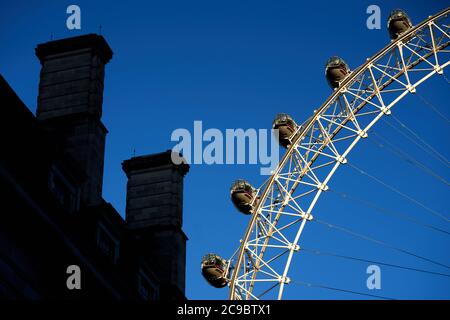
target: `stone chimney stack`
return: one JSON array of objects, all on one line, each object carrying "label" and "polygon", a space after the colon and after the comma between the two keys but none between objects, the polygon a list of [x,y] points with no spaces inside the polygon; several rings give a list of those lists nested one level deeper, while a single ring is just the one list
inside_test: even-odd
[{"label": "stone chimney stack", "polygon": [[36,49],[36,54],[41,63],[42,67],[40,74],[39,93],[36,116],[41,123],[59,139],[59,146],[62,152],[72,157],[86,173],[87,179],[82,187],[81,194],[82,201],[87,205],[98,205],[102,198],[102,193],[105,141],[107,130],[101,121],[103,96],[105,66],[112,57],[113,52],[103,37],[95,34],[89,34],[81,36],[48,42],[38,45]]},{"label": "stone chimney stack", "polygon": [[187,238],[182,229],[183,217],[182,209],[183,205],[183,179],[190,166],[186,164],[174,165],[171,159],[171,150],[165,152],[146,156],[134,157],[122,163],[122,167],[128,178],[126,208],[126,219],[127,225],[132,231],[141,248],[139,252],[147,252],[145,258],[161,280],[161,299],[167,299],[167,297],[183,299],[185,291],[185,272],[186,244]]}]

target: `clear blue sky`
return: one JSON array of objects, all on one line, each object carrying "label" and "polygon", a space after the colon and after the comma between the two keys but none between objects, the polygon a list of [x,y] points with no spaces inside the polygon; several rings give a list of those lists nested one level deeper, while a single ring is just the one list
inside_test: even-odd
[{"label": "clear blue sky", "polygon": [[[307,1],[74,1],[36,1],[3,1],[0,5],[0,71],[31,110],[35,112],[40,65],[33,51],[37,44],[53,39],[98,32],[98,25],[115,54],[106,70],[103,120],[108,130],[104,179],[104,198],[113,204],[123,216],[125,211],[126,179],[120,165],[123,160],[131,157],[134,149],[140,155],[167,150],[174,146],[169,137],[175,128],[192,129],[194,120],[202,120],[204,128],[269,128],[275,113],[286,112],[302,123],[331,93],[324,76],[324,64],[329,55],[341,55],[353,69],[389,42],[385,26],[388,13],[396,7],[406,9],[415,24],[444,8],[446,1]],[[187,257],[187,296],[192,299],[226,299],[227,290],[210,288],[200,275],[199,265],[202,254],[212,251],[227,257],[236,249],[249,219],[236,212],[229,200],[229,185],[235,178],[244,177],[258,185],[263,181],[257,165],[193,166],[185,180],[184,211],[184,228],[189,238]],[[370,291],[365,286],[367,264],[312,255],[305,252],[294,261],[291,277],[297,280],[397,298],[450,298],[450,278],[382,267],[382,290]],[[314,211],[316,216],[450,265],[449,249],[450,237],[380,213],[366,206],[345,200],[328,192]],[[448,215],[449,187],[366,140],[354,150],[348,160],[436,210]],[[301,243],[305,247],[447,273],[448,270],[318,225],[308,224]],[[332,188],[360,197],[448,230],[450,226],[407,201],[347,167],[342,167],[332,180]],[[414,95],[395,107],[395,114],[449,158],[449,125],[432,112]],[[448,170],[387,126],[379,124],[376,130],[444,176],[450,178]],[[420,93],[449,117],[449,85],[442,77],[434,77],[420,88]],[[351,294],[292,285],[287,288],[286,298],[321,298],[344,299],[361,297]],[[82,13],[82,31],[66,30],[66,7],[71,4],[80,5]],[[366,8],[371,4],[380,5],[382,17],[382,30],[368,30],[365,26],[367,17]]]}]

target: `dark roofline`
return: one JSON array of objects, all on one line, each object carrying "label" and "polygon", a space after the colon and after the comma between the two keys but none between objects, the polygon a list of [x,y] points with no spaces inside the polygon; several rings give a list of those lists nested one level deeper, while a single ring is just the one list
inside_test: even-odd
[{"label": "dark roofline", "polygon": [[16,143],[12,143],[14,152],[7,148],[3,150],[4,154],[2,160],[11,159],[19,156],[17,151],[25,153],[30,152],[27,148],[39,141],[41,147],[41,151],[46,150],[37,154],[29,154],[34,159],[47,157],[52,159],[51,163],[55,163],[73,182],[82,183],[86,178],[86,173],[78,167],[72,158],[66,155],[58,154],[57,143],[57,139],[46,132],[41,125],[33,113],[24,103],[3,76],[0,73],[0,102],[2,106],[3,115],[7,120],[0,130],[1,138],[9,139],[8,136],[15,132],[20,132],[20,136],[15,137]]},{"label": "dark roofline", "polygon": [[[2,101],[3,107],[7,108],[11,108],[14,112],[21,113],[23,117],[27,117],[27,121],[31,121],[35,124],[35,117],[33,113],[28,109],[24,103],[12,88],[3,76],[4,75],[0,74],[0,100]],[[21,107],[12,106],[9,104],[15,104]]]}]

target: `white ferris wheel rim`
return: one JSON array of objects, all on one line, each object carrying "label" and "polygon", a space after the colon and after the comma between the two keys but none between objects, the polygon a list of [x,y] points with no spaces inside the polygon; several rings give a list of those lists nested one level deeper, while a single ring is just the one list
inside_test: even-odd
[{"label": "white ferris wheel rim", "polygon": [[[229,299],[260,299],[252,293],[256,282],[265,280],[256,278],[262,267],[269,268],[266,276],[273,271],[273,280],[269,279],[275,283],[274,288],[279,285],[278,299],[282,298],[284,287],[290,281],[287,276],[294,252],[299,250],[298,244],[300,236],[307,221],[312,218],[311,212],[322,192],[326,190],[327,184],[339,166],[346,162],[346,157],[361,138],[365,138],[369,129],[385,115],[390,113],[390,109],[409,93],[414,93],[416,88],[422,83],[437,73],[442,73],[445,67],[449,65],[450,61],[441,63],[438,58],[438,53],[444,52],[446,47],[450,44],[449,40],[441,45],[437,44],[434,37],[433,30],[440,32],[449,39],[448,31],[449,27],[445,31],[434,22],[449,15],[450,7],[428,18],[406,32],[386,46],[349,75],[305,124],[285,153],[278,166],[269,179],[263,184],[264,188],[257,203],[237,253],[237,258],[234,271],[229,282]],[[356,125],[354,139],[348,148],[342,153],[336,152],[335,162],[325,179],[317,184],[317,193],[308,209],[304,211],[295,238],[286,247],[289,254],[282,274],[275,272],[264,259],[264,255],[267,249],[267,243],[274,232],[278,232],[277,225],[279,218],[272,221],[267,221],[270,228],[265,243],[259,253],[249,249],[250,243],[250,237],[261,218],[268,220],[262,213],[263,205],[267,200],[269,193],[278,184],[277,188],[283,187],[278,181],[281,172],[293,155],[298,152],[301,142],[317,122],[323,129],[322,133],[326,136],[326,132],[319,120],[326,121],[323,112],[338,101],[342,95],[350,112],[347,119],[337,126],[336,132],[326,138],[321,150],[334,144],[332,139],[343,129],[347,129],[346,124],[350,121],[357,123],[356,114],[352,114],[353,110],[359,111],[366,105],[376,105],[371,101],[376,97],[380,102],[380,113],[363,129]],[[399,50],[403,67],[396,75],[386,75],[389,79],[386,86],[379,86],[373,72],[384,72],[375,63],[380,60],[394,50]],[[345,98],[345,94],[352,94],[357,100],[357,96],[349,90],[351,86],[356,83],[357,79],[369,71],[373,78],[373,91],[370,97],[362,98],[362,107],[353,109]],[[429,30],[432,47],[429,52],[410,65],[406,64],[402,53],[405,48],[413,53],[409,45],[418,33]],[[392,102],[388,105],[384,105],[382,95],[386,89],[393,83],[401,83],[398,79],[404,75],[407,80],[404,84],[404,91]],[[421,79],[414,83],[409,80],[408,73],[420,64],[425,62],[433,66]],[[295,201],[291,194],[301,182],[297,180],[295,186],[290,190],[285,190],[286,195],[282,209],[275,211],[279,217],[289,201]],[[304,173],[298,177],[301,180],[308,171],[314,175],[312,171],[312,165],[318,157],[325,154],[320,151],[313,155],[313,160],[305,161]],[[249,255],[249,259],[253,264],[253,270],[243,275],[239,273],[244,266],[245,254]],[[434,56],[434,66],[427,59]],[[252,256],[256,259],[251,260]]]}]

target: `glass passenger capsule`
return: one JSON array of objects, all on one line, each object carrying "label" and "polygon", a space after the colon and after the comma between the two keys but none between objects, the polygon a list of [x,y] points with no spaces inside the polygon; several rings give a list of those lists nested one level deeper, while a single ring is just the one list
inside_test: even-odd
[{"label": "glass passenger capsule", "polygon": [[272,129],[278,129],[279,135],[278,137],[280,145],[287,148],[291,142],[293,135],[297,130],[298,126],[294,120],[288,115],[284,113],[279,113],[275,118],[272,125]]},{"label": "glass passenger capsule", "polygon": [[325,75],[327,80],[329,84],[333,89],[338,88],[340,84],[347,76],[350,72],[350,69],[346,62],[341,58],[337,56],[332,56],[327,60],[325,67]]},{"label": "glass passenger capsule", "polygon": [[400,35],[409,30],[413,26],[411,21],[406,12],[400,9],[396,9],[391,12],[388,19],[387,25],[388,29],[391,39],[397,39]]},{"label": "glass passenger capsule", "polygon": [[256,190],[252,186],[250,183],[242,179],[237,179],[232,185],[230,189],[231,199],[233,203],[239,211],[245,214],[251,214],[253,207],[253,201],[256,194]]},{"label": "glass passenger capsule", "polygon": [[221,288],[227,286],[226,272],[227,264],[225,260],[218,255],[211,253],[205,255],[202,259],[201,264],[201,271],[203,276],[210,285],[217,288]]}]

